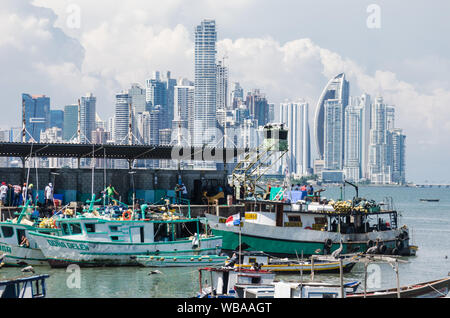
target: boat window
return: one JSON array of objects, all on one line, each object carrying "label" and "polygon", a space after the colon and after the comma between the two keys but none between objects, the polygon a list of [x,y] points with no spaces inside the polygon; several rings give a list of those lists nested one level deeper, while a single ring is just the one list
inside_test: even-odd
[{"label": "boat window", "polygon": [[8,226],[2,226],[1,229],[2,227],[2,232],[4,237],[7,238],[12,237],[14,234],[14,229],[12,227]]},{"label": "boat window", "polygon": [[289,215],[288,218],[289,222],[301,222],[301,216],[295,216]]},{"label": "boat window", "polygon": [[68,224],[66,223],[62,223],[61,226],[63,235],[70,235],[69,228],[68,229]]},{"label": "boat window", "polygon": [[142,226],[140,229],[140,237],[141,243],[144,243],[145,239],[144,234],[144,229]]},{"label": "boat window", "polygon": [[86,232],[89,233],[95,233],[95,223],[87,223],[89,224],[85,224]]},{"label": "boat window", "polygon": [[118,236],[111,236],[111,240],[114,241],[118,241],[119,240]]},{"label": "boat window", "polygon": [[81,234],[82,232],[80,223],[71,223],[69,224],[71,232],[72,235]]},{"label": "boat window", "polygon": [[251,283],[253,284],[257,284],[261,283],[261,277],[257,276],[258,277],[252,277],[251,279]]},{"label": "boat window", "polygon": [[111,226],[109,227],[111,232],[118,232],[119,231],[118,226]]}]

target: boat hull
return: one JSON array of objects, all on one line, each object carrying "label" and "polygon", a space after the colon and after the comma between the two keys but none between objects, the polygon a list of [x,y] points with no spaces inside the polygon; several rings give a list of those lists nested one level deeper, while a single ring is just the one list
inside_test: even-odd
[{"label": "boat hull", "polygon": [[[396,246],[396,238],[403,230],[392,230],[380,232],[372,232],[361,234],[343,234],[332,232],[308,230],[300,228],[288,227],[280,227],[257,224],[243,222],[241,227],[237,226],[229,227],[219,221],[219,217],[212,215],[207,215],[208,221],[213,234],[219,236],[223,236],[223,243],[222,250],[229,252],[238,250],[240,245],[243,250],[262,251],[274,256],[295,258],[299,256],[303,253],[304,256],[323,254],[325,241],[330,239],[333,243],[328,251],[332,252],[340,247],[340,240],[343,239],[343,253],[365,252],[368,248],[368,241],[375,242],[378,238],[381,246],[381,243],[389,249],[394,249]],[[404,243],[405,250],[409,251],[409,243],[406,239]]]},{"label": "boat hull", "polygon": [[3,258],[2,262],[4,263],[4,266],[26,266],[30,265],[35,266],[42,266],[49,265],[42,251],[38,248],[29,248],[17,246],[12,245],[1,242],[0,245],[0,254]]},{"label": "boat hull", "polygon": [[[312,269],[311,264],[300,265],[298,264],[269,264],[265,265],[261,265],[260,269],[274,272],[280,274],[286,273],[287,274],[297,273],[297,275],[301,271],[306,274],[311,273]],[[331,263],[320,263],[314,264],[314,273],[318,274],[323,273],[339,273],[340,269],[339,262],[333,262]],[[352,270],[356,263],[351,261],[343,260],[343,269],[344,273],[348,273]],[[235,265],[236,268],[250,269],[252,265]]]},{"label": "boat hull", "polygon": [[[450,277],[444,279],[436,281],[408,286],[401,288],[400,294],[400,298],[438,298],[445,297],[448,295],[450,288]],[[367,293],[364,297],[364,293],[360,293],[347,295],[348,298],[398,298],[398,294],[397,289],[391,289],[387,290],[383,290],[374,292]]]},{"label": "boat hull", "polygon": [[31,232],[30,235],[34,238],[51,267],[64,267],[70,264],[77,264],[83,267],[112,266],[138,266],[139,264],[135,258],[140,255],[156,255],[165,256],[188,255],[216,255],[220,253],[222,242],[222,237],[200,238],[200,247],[193,249],[191,240],[168,242],[144,243],[122,243],[78,240],[60,237]]},{"label": "boat hull", "polygon": [[148,267],[188,267],[203,266],[220,265],[224,265],[228,258],[227,256],[208,255],[206,256],[191,256],[169,256],[165,257],[145,256],[139,256],[135,259],[141,266]]}]

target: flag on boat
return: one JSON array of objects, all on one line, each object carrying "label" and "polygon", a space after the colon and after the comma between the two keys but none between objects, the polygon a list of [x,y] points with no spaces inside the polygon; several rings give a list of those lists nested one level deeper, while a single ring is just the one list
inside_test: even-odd
[{"label": "flag on boat", "polygon": [[240,214],[236,214],[227,218],[226,222],[226,226],[235,226],[240,225]]}]

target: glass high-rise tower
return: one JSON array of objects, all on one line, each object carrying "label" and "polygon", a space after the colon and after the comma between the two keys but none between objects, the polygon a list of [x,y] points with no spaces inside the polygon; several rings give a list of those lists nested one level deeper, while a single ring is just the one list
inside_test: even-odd
[{"label": "glass high-rise tower", "polygon": [[217,87],[216,74],[217,70],[216,61],[216,48],[217,36],[215,20],[204,19],[196,28],[195,33],[195,86],[194,109],[193,120],[194,118],[193,143],[196,146],[201,146],[205,144],[210,144],[216,142],[216,97]]},{"label": "glass high-rise tower", "polygon": [[[316,111],[315,118],[315,141],[318,154],[320,159],[325,159],[325,148],[327,147],[325,144],[325,139],[326,137],[324,133],[326,123],[325,110],[325,104],[327,100],[336,100],[340,101],[342,109],[340,110],[341,114],[344,114],[345,109],[349,103],[349,82],[345,78],[345,74],[341,73],[329,81],[322,93],[319,99]],[[344,130],[344,120],[339,124],[341,125],[340,130]],[[343,146],[341,146],[341,154],[343,154]],[[342,162],[342,158],[338,160]]]},{"label": "glass high-rise tower", "polygon": [[50,127],[50,98],[43,95],[36,95],[22,94],[22,99],[24,103],[25,111],[25,127],[27,132],[26,137],[26,141],[32,139],[36,142],[40,142],[40,133]]}]

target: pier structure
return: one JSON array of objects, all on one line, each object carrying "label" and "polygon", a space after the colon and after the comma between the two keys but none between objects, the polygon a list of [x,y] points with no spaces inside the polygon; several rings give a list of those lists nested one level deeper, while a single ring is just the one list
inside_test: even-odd
[{"label": "pier structure", "polygon": [[[10,184],[22,184],[27,181],[34,186],[34,197],[37,193],[40,201],[44,200],[44,188],[49,182],[53,183],[55,196],[60,197],[63,205],[72,202],[85,202],[92,197],[93,192],[99,198],[101,191],[111,184],[119,194],[121,202],[130,203],[134,194],[137,200],[147,203],[159,203],[166,197],[175,196],[175,187],[180,181],[185,184],[188,192],[187,198],[191,201],[192,205],[201,204],[202,193],[205,186],[226,188],[228,173],[227,164],[233,165],[234,159],[230,164],[229,159],[239,157],[249,149],[227,148],[189,147],[140,145],[84,144],[2,143],[0,145],[0,157],[12,157],[21,158],[23,164],[21,168],[0,168],[0,182],[4,181]],[[121,159],[129,161],[128,169],[84,168],[26,168],[26,162],[33,158],[75,158],[79,160],[92,158],[101,159]],[[182,170],[178,164],[178,169],[133,169],[133,161],[143,159],[166,160],[179,160],[212,161],[223,165],[224,169],[210,170]],[[199,214],[203,213],[203,208],[199,208],[198,212],[193,214]]]}]

